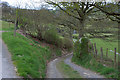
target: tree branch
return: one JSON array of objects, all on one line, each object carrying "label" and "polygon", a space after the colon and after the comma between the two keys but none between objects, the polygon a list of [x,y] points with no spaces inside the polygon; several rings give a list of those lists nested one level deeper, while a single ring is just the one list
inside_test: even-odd
[{"label": "tree branch", "polygon": [[79,20],[82,20],[80,18],[74,15],[73,15],[67,11],[63,9],[60,5],[53,2],[47,2],[47,3],[55,5],[61,9],[63,11],[68,14],[68,15],[73,17]]},{"label": "tree branch", "polygon": [[100,7],[100,6],[95,5],[91,4],[100,10],[108,15],[116,15],[120,16],[120,13],[108,12]]}]

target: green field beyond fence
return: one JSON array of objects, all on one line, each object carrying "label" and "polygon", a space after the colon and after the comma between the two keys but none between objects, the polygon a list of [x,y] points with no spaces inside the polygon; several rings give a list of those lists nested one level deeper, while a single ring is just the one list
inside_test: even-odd
[{"label": "green field beyond fence", "polygon": [[0,30],[7,31],[13,31],[14,29],[14,24],[10,22],[0,21],[1,24],[2,22],[2,28],[0,28]]},{"label": "green field beyond fence", "polygon": [[[114,50],[116,47],[116,53],[119,53],[118,52],[118,44],[117,40],[116,42],[106,41],[102,39],[96,38],[95,38],[91,39],[92,44],[93,43],[96,43],[96,47],[98,51],[98,54],[101,54],[100,50],[102,46],[103,50],[103,56],[106,56],[106,51],[108,47],[108,58],[112,59],[113,61],[114,59]],[[117,55],[116,59],[118,56],[118,54]]]}]

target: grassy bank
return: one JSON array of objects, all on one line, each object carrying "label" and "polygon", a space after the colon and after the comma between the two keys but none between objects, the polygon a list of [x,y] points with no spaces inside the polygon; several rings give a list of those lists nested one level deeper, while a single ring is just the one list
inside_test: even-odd
[{"label": "grassy bank", "polygon": [[17,68],[17,70],[20,76],[27,77],[39,78],[43,78],[47,75],[45,75],[46,71],[46,62],[51,59],[51,56],[52,54],[49,48],[48,47],[44,47],[44,48],[39,45],[38,46],[35,42],[34,44],[34,41],[30,40],[23,36],[18,33],[17,33],[16,37],[13,36],[13,32],[4,32],[2,36],[3,41],[7,44],[8,48],[12,55],[12,59],[14,63]]}]

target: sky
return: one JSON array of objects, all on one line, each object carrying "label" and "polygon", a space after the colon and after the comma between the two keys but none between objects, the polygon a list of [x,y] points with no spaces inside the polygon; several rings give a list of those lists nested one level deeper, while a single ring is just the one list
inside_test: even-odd
[{"label": "sky", "polygon": [[25,7],[30,8],[37,8],[44,4],[48,4],[44,2],[46,1],[42,0],[2,0],[0,1],[4,1],[9,3],[9,5],[22,8],[27,8]]},{"label": "sky", "polygon": [[[2,0],[0,1],[5,1],[9,3],[9,5],[17,7],[31,9],[35,9],[33,8],[39,9],[41,5],[46,4],[48,4],[43,0]],[[73,0],[53,0],[56,1],[75,1]],[[109,2],[110,1],[115,1],[113,0],[104,0]],[[53,9],[53,7],[48,7],[48,9]],[[94,0],[97,1],[102,1],[100,0]],[[116,0],[116,1],[120,1],[120,0]],[[87,0],[90,1],[92,0]]]}]

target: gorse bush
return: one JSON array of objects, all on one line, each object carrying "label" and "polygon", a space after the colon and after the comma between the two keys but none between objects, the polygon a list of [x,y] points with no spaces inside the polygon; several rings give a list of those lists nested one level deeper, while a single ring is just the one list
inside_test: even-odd
[{"label": "gorse bush", "polygon": [[60,48],[64,48],[70,50],[72,50],[73,46],[73,45],[72,41],[68,38],[65,38],[59,35],[55,29],[49,29],[51,30],[46,30],[44,34],[43,35],[43,39],[48,43],[55,45]]},{"label": "gorse bush", "polygon": [[64,38],[61,38],[59,35],[59,39],[57,41],[57,45],[59,48],[63,48],[64,46]]},{"label": "gorse bush", "polygon": [[64,48],[70,50],[72,50],[73,46],[73,45],[72,41],[68,38],[64,38],[63,40]]},{"label": "gorse bush", "polygon": [[43,39],[48,43],[55,45],[60,48],[63,48],[63,38],[60,38],[60,36],[55,29],[49,29],[51,30],[46,30],[43,36]]},{"label": "gorse bush", "polygon": [[55,30],[49,29],[51,30],[47,30],[44,35],[43,37],[45,41],[49,43],[54,45],[58,45],[58,44],[60,40],[58,39],[60,39],[58,34]]}]

